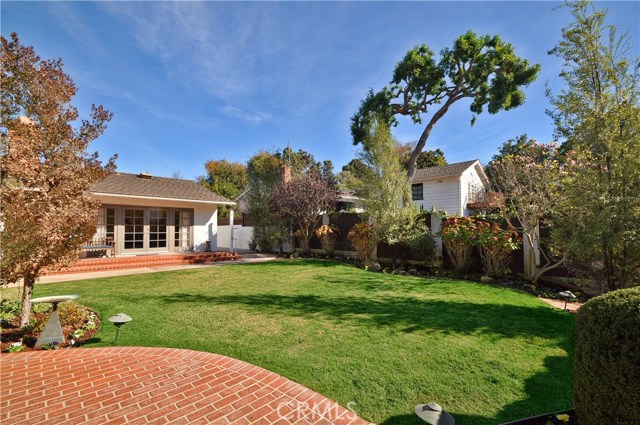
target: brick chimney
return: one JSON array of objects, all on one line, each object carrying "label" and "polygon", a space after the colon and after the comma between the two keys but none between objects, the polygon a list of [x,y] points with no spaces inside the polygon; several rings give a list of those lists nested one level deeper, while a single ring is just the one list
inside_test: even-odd
[{"label": "brick chimney", "polygon": [[286,184],[290,183],[292,179],[291,170],[290,166],[285,164],[281,166],[281,173],[282,181]]}]

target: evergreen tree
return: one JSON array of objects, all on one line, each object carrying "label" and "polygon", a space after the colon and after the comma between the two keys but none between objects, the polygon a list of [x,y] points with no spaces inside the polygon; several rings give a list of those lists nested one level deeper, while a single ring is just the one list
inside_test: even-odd
[{"label": "evergreen tree", "polygon": [[555,230],[558,237],[568,241],[572,264],[590,276],[598,278],[611,290],[637,283],[637,277],[640,272],[640,100],[638,86],[640,65],[637,57],[630,57],[632,50],[626,35],[619,36],[616,27],[605,24],[606,10],[595,10],[592,4],[582,0],[566,3],[575,20],[562,31],[562,39],[550,53],[565,60],[561,74],[566,86],[550,100],[555,108],[549,112],[555,123],[556,135],[564,140],[564,151],[571,151],[584,164],[569,182],[570,219]]}]

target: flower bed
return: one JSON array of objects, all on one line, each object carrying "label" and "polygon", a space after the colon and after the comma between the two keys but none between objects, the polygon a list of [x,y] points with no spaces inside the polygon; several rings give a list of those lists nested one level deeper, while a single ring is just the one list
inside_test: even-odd
[{"label": "flower bed", "polygon": [[4,300],[0,304],[0,319],[2,323],[2,331],[0,347],[2,352],[14,352],[35,350],[68,348],[81,345],[93,337],[100,327],[100,317],[96,312],[85,306],[72,302],[63,303],[59,305],[58,309],[65,342],[60,344],[53,343],[34,348],[35,344],[47,321],[52,310],[51,305],[39,304],[33,304],[32,309],[31,319],[27,325],[20,330],[19,326],[20,302]]}]

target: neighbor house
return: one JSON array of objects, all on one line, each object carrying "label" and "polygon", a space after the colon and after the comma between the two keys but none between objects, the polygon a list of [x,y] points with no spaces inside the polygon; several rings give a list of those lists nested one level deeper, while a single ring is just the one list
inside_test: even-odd
[{"label": "neighbor house", "polygon": [[[474,211],[474,207],[484,200],[489,188],[489,181],[479,160],[472,160],[440,166],[430,167],[416,170],[411,183],[412,201],[423,210],[428,211],[444,212],[448,215],[455,215],[468,216]],[[434,214],[430,218],[431,229],[435,234],[439,231],[441,223],[440,215]],[[438,255],[442,255],[442,241],[436,236],[436,247]]]},{"label": "neighbor house", "polygon": [[211,244],[211,249],[215,250],[217,246],[217,217],[218,207],[222,205],[235,205],[232,201],[210,191],[193,181],[180,179],[153,176],[147,173],[134,174],[115,172],[92,187],[92,197],[103,203],[99,209],[96,237],[110,237],[113,241],[115,254],[132,254],[204,251],[208,240]]},{"label": "neighbor house", "polygon": [[489,188],[489,181],[479,160],[472,160],[457,163],[420,169],[416,170],[411,186],[413,202],[424,210],[444,211],[449,215],[458,215],[467,216],[471,213],[470,204],[474,204],[483,199]]}]

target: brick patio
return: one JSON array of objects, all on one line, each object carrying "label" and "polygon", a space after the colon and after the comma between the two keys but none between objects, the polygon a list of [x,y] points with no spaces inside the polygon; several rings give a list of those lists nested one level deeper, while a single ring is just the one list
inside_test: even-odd
[{"label": "brick patio", "polygon": [[341,424],[368,424],[353,413],[311,390],[272,372],[238,360],[215,354],[188,350],[138,347],[110,347],[1,354],[0,359],[0,423],[25,424],[53,423],[172,424],[275,424],[279,425],[298,424],[336,425]]}]

